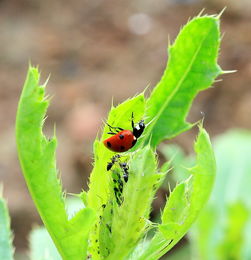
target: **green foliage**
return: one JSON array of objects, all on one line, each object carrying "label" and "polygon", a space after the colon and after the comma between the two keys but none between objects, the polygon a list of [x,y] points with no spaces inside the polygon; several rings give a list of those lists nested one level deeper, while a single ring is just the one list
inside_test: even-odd
[{"label": "green foliage", "polygon": [[12,234],[10,228],[10,220],[8,211],[6,203],[2,196],[2,191],[0,191],[0,259],[9,260],[13,260],[13,256],[14,250],[12,244]]},{"label": "green foliage", "polygon": [[[19,104],[16,125],[16,130],[18,153],[24,176],[33,199],[43,221],[61,256],[64,260],[71,259],[85,259],[86,255],[91,255],[92,259],[117,259],[158,259],[175,245],[189,229],[207,200],[211,190],[215,172],[214,158],[208,135],[201,125],[195,148],[197,155],[197,165],[189,170],[189,178],[179,183],[172,193],[166,205],[162,215],[162,223],[159,225],[148,220],[155,193],[168,171],[170,163],[166,162],[159,170],[155,152],[155,148],[162,140],[173,137],[193,126],[185,121],[192,102],[198,92],[207,88],[214,82],[215,77],[222,72],[217,64],[217,58],[220,38],[219,29],[219,17],[211,16],[195,17],[183,28],[174,44],[169,47],[169,61],[163,77],[148,99],[145,98],[143,93],[128,100],[116,107],[112,107],[107,120],[110,125],[117,126],[127,129],[131,129],[131,116],[134,112],[135,122],[144,119],[147,125],[144,133],[139,139],[134,148],[123,154],[120,160],[128,164],[129,179],[127,183],[123,177],[124,172],[117,161],[109,172],[106,168],[107,164],[115,153],[111,152],[104,146],[102,141],[108,137],[109,128],[105,125],[101,138],[97,137],[94,143],[94,167],[90,177],[89,191],[79,194],[85,205],[70,221],[65,208],[65,201],[60,182],[58,178],[55,159],[56,136],[49,140],[42,134],[42,128],[48,103],[44,92],[45,86],[39,86],[39,74],[36,68],[30,67]],[[151,228],[154,234],[153,238],[148,240],[146,236]]]},{"label": "green foliage", "polygon": [[[45,228],[43,227],[35,227],[31,232],[29,236],[30,252],[29,251],[30,260],[58,260],[62,259],[59,254],[49,234]],[[83,208],[83,204],[79,198],[68,198],[70,197],[66,198],[66,202],[67,212],[69,216],[74,216],[75,212],[79,211],[79,209]]]},{"label": "green foliage", "polygon": [[[109,176],[106,171],[106,167],[107,163],[114,154],[114,153],[110,151],[103,145],[102,141],[110,136],[106,133],[110,132],[108,126],[105,126],[102,136],[100,140],[96,139],[94,143],[94,160],[95,162],[93,170],[90,177],[90,182],[88,196],[88,204],[89,206],[98,210],[100,209],[102,204],[106,202],[108,198],[109,182]],[[135,122],[139,121],[143,117],[145,100],[143,94],[142,94],[126,101],[120,105],[116,107],[112,107],[109,114],[108,120],[109,124],[115,126],[119,126],[125,129],[131,129],[131,114],[133,111],[137,111],[137,115],[135,112]]]},{"label": "green foliage", "polygon": [[207,206],[203,211],[191,233],[192,244],[194,252],[198,259],[209,260],[227,260],[231,259],[236,260],[247,260],[251,259],[251,201],[250,203],[251,191],[250,187],[251,181],[251,177],[250,173],[251,165],[250,157],[251,151],[251,133],[243,130],[232,130],[217,138],[214,143],[218,171],[216,180],[212,195]]},{"label": "green foliage", "polygon": [[[250,160],[251,146],[251,133],[245,130],[232,130],[214,139],[214,146],[216,156],[217,172],[215,184],[209,201],[206,206],[202,211],[197,221],[194,226],[189,232],[189,236],[191,240],[193,255],[194,259],[213,260],[249,260],[251,257],[250,243],[251,243],[251,205],[250,200],[251,192],[250,188],[251,178],[250,174],[251,164]],[[177,171],[177,164],[190,165],[193,159],[191,157],[187,158],[179,148],[175,147],[170,148],[166,146],[161,150],[167,158],[171,158],[175,154],[172,163],[174,167],[175,176],[176,180],[180,180],[184,173],[183,171]]]},{"label": "green foliage", "polygon": [[[192,125],[185,122],[185,118],[189,110],[192,101],[198,92],[210,86],[216,76],[222,72],[216,62],[220,42],[219,25],[218,17],[207,17],[197,17],[190,22],[183,28],[174,44],[169,47],[169,61],[163,77],[148,99],[146,101],[143,94],[125,102],[115,108],[113,106],[107,120],[110,125],[119,126],[126,129],[130,129],[131,115],[133,111],[138,122],[144,114],[148,124],[143,135],[138,141],[133,151],[138,152],[138,148],[143,148],[149,142],[154,149],[158,143],[164,139],[173,137],[183,131],[189,129]],[[115,198],[109,198],[113,192],[111,188],[111,176],[106,170],[106,165],[114,153],[107,150],[101,142],[109,136],[106,133],[110,131],[105,125],[103,134],[100,140],[96,139],[94,146],[95,162],[93,171],[91,175],[88,196],[88,205],[98,211],[98,215],[102,217],[103,213],[102,204],[110,204]],[[90,246],[90,252],[99,260],[99,251],[95,245],[95,241],[106,241],[110,252],[115,245],[112,242],[114,235],[112,230],[111,237],[107,236],[107,227],[97,225],[93,231],[91,240],[94,247]],[[131,154],[126,154],[124,160],[132,161]],[[113,226],[114,216],[109,217],[109,225]],[[137,182],[131,181],[132,186],[137,187]],[[142,187],[147,186],[147,183],[142,183]],[[206,191],[210,190],[211,185],[209,185]],[[142,198],[141,203],[146,203]],[[131,236],[128,232],[126,236]],[[141,237],[143,236],[144,232],[142,232]],[[130,202],[133,203],[131,198]]]},{"label": "green foliage", "polygon": [[27,185],[35,204],[44,223],[63,259],[83,259],[86,255],[87,240],[89,231],[94,220],[94,212],[89,208],[83,209],[77,213],[75,217],[69,220],[65,208],[65,203],[61,185],[57,176],[58,174],[56,167],[55,156],[55,151],[57,142],[55,136],[49,140],[42,134],[42,128],[48,103],[48,101],[45,97],[45,86],[39,86],[39,73],[36,68],[30,67],[20,100],[18,108],[16,123],[16,135],[18,154],[22,169]]},{"label": "green foliage", "polygon": [[151,144],[154,148],[164,139],[169,139],[191,128],[194,125],[186,122],[186,117],[192,102],[198,92],[207,88],[213,83],[215,78],[222,72],[216,61],[218,53],[220,40],[219,25],[219,21],[217,17],[198,17],[187,24],[181,31],[174,44],[168,47],[168,51],[169,57],[167,67],[161,80],[153,91],[146,104],[147,105],[146,116],[149,121],[154,120],[146,130],[145,137],[146,144],[151,138]]},{"label": "green foliage", "polygon": [[123,192],[123,202],[121,207],[115,208],[113,215],[111,242],[115,246],[110,255],[107,259],[122,259],[136,246],[138,241],[145,234],[149,227],[149,225],[146,221],[149,217],[151,203],[156,190],[165,175],[162,173],[157,173],[157,168],[155,155],[152,151],[149,146],[148,146],[133,155],[129,164],[130,174],[129,180]]},{"label": "green foliage", "polygon": [[210,194],[215,175],[215,161],[214,156],[208,135],[204,129],[200,127],[200,131],[195,145],[195,149],[197,156],[197,164],[192,168],[189,171],[192,177],[177,185],[171,194],[162,214],[162,222],[159,226],[159,229],[147,246],[144,253],[141,253],[138,259],[143,259],[150,260],[158,259],[168,251],[183,237],[197,217],[207,200]]}]

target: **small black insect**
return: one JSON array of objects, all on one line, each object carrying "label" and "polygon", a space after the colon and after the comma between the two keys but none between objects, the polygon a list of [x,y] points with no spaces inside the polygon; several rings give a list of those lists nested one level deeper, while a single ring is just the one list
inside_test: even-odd
[{"label": "small black insect", "polygon": [[128,163],[120,163],[120,166],[123,172],[123,177],[125,182],[129,181],[128,180],[129,174],[129,168],[127,164]]},{"label": "small black insect", "polygon": [[[119,165],[123,172],[123,177],[125,182],[129,181],[128,180],[129,174],[129,168],[127,164],[128,163],[122,162],[124,163],[119,163]],[[111,162],[108,162],[107,167],[107,171],[109,171],[113,166],[117,161],[118,163],[118,161],[121,156],[117,154],[118,155],[116,155],[111,158]],[[112,181],[116,182],[115,180]]]},{"label": "small black insect", "polygon": [[107,170],[108,172],[117,161],[120,157],[120,155],[118,154],[116,155],[111,158],[111,162],[108,162],[107,166]]}]

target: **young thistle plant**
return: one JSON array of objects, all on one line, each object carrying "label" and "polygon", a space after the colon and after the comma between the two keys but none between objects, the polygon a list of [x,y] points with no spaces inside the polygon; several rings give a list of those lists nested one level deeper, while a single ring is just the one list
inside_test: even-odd
[{"label": "young thistle plant", "polygon": [[[183,27],[174,43],[168,47],[168,64],[160,81],[147,98],[142,93],[124,102],[116,107],[112,107],[101,137],[96,139],[94,143],[94,165],[90,178],[88,191],[83,191],[79,196],[85,206],[70,219],[65,209],[65,198],[56,168],[55,151],[57,144],[56,136],[48,140],[44,135],[42,129],[49,101],[45,96],[45,85],[40,86],[38,69],[30,66],[18,107],[16,123],[16,136],[19,159],[28,188],[39,213],[62,258],[66,260],[100,259],[115,260],[123,259],[144,260],[158,259],[171,249],[186,233],[207,201],[211,191],[215,175],[215,160],[209,137],[202,125],[199,123],[199,133],[194,146],[197,157],[196,165],[189,170],[191,177],[179,183],[171,193],[162,213],[160,223],[152,223],[149,219],[151,204],[158,189],[169,170],[169,161],[159,168],[155,151],[159,143],[166,139],[170,139],[192,128],[195,124],[187,123],[186,118],[193,100],[199,92],[206,89],[212,85],[216,77],[224,73],[217,63],[220,42],[219,21],[219,16],[198,15]],[[149,229],[153,229],[154,234],[151,238],[146,237]],[[119,159],[118,152],[124,152]],[[133,124],[131,119],[133,113]]]}]

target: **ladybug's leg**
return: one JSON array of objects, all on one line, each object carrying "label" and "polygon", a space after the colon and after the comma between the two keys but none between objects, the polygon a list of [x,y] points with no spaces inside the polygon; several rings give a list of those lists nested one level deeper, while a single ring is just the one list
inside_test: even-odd
[{"label": "ladybug's leg", "polygon": [[106,122],[106,123],[108,126],[111,132],[114,130],[114,131],[119,132],[125,130],[119,127],[114,127],[110,125]]},{"label": "ladybug's leg", "polygon": [[108,132],[107,134],[115,135],[117,134],[113,132]]},{"label": "ladybug's leg", "polygon": [[124,130],[123,128],[117,127],[112,127],[112,129],[114,129],[117,133]]},{"label": "ladybug's leg", "polygon": [[110,126],[106,121],[106,123],[109,128],[110,132],[108,133],[110,133],[117,134],[113,132],[112,126]]}]

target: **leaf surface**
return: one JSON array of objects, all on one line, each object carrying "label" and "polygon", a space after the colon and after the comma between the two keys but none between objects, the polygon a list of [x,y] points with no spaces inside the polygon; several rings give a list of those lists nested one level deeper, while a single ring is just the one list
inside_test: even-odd
[{"label": "leaf surface", "polygon": [[158,259],[171,249],[185,234],[194,222],[195,221],[204,205],[207,201],[211,191],[215,176],[216,170],[214,155],[208,135],[204,129],[200,126],[200,131],[195,146],[195,151],[197,155],[197,164],[189,170],[191,177],[184,182],[177,185],[171,194],[167,202],[162,215],[162,222],[159,227],[159,229],[149,243],[144,253],[143,253],[136,259],[145,260],[151,260]]},{"label": "leaf surface", "polygon": [[251,249],[250,245],[251,239],[251,200],[250,202],[251,191],[250,187],[251,183],[251,162],[250,158],[251,150],[251,135],[250,131],[239,129],[233,129],[215,138],[214,143],[214,147],[217,165],[217,176],[212,194],[208,203],[201,213],[198,220],[189,233],[194,254],[198,255],[198,258],[207,260],[216,259],[216,260],[241,259],[246,260],[251,258]]},{"label": "leaf surface", "polygon": [[124,259],[132,249],[136,247],[137,243],[146,233],[149,223],[146,221],[149,217],[151,203],[154,197],[155,192],[166,173],[157,173],[156,157],[151,148],[148,146],[143,149],[136,152],[131,158],[129,166],[129,178],[128,182],[125,186],[122,196],[123,196],[123,201],[121,206],[114,210],[114,216],[113,216],[111,240],[114,246],[114,248],[110,255],[107,259]]},{"label": "leaf surface", "polygon": [[65,200],[60,181],[58,177],[58,172],[56,166],[55,153],[57,142],[56,137],[49,139],[45,137],[42,131],[43,124],[45,119],[45,115],[49,102],[45,95],[45,86],[39,86],[39,73],[37,69],[33,67],[29,67],[27,78],[22,92],[18,108],[16,122],[16,139],[19,159],[24,177],[33,200],[45,225],[62,257],[65,260],[72,259],[81,260],[86,256],[87,250],[87,235],[95,218],[93,210],[86,208],[80,211],[75,218],[69,221],[65,206]]},{"label": "leaf surface", "polygon": [[218,65],[217,60],[219,49],[220,40],[219,21],[218,17],[208,16],[204,17],[196,17],[183,27],[173,45],[170,45],[168,49],[168,63],[161,80],[153,90],[150,97],[147,101],[146,106],[146,120],[151,123],[146,129],[144,143],[146,144],[150,139],[152,147],[156,147],[163,139],[170,139],[191,128],[194,125],[185,121],[193,100],[199,91],[203,90],[211,86],[215,79],[222,71]]},{"label": "leaf surface", "polygon": [[[90,177],[89,190],[86,196],[87,200],[87,205],[95,210],[100,217],[103,213],[103,209],[102,205],[108,205],[108,199],[110,198],[110,194],[113,193],[113,188],[111,184],[111,171],[107,171],[107,163],[110,162],[112,157],[116,154],[109,150],[104,146],[103,141],[107,138],[111,136],[106,133],[110,132],[109,127],[105,124],[103,131],[103,133],[100,139],[97,138],[94,143],[94,167]],[[107,121],[110,125],[120,127],[124,129],[131,129],[131,120],[132,112],[134,112],[135,122],[137,122],[141,120],[143,116],[145,107],[145,99],[143,93],[131,99],[126,100],[126,101],[116,107],[112,107],[108,117]],[[97,242],[101,243],[100,248],[103,248],[102,241],[106,241],[108,244],[108,239],[103,237],[108,232],[106,227],[102,228],[99,224],[99,220],[97,220],[97,223],[91,233],[90,240],[90,245],[89,249],[94,259],[100,259],[100,250],[98,249]],[[126,158],[127,157],[126,152],[123,156]]]}]

